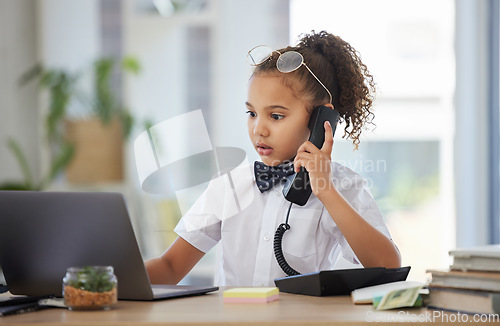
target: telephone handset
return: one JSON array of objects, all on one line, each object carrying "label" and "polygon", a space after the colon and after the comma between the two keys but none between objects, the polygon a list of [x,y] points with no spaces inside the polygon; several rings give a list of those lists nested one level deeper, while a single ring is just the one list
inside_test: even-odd
[{"label": "telephone handset", "polygon": [[[316,147],[321,148],[323,145],[325,138],[325,130],[324,125],[325,121],[329,121],[332,127],[333,136],[335,133],[336,127],[339,117],[339,113],[335,110],[325,106],[317,106],[312,112],[308,127],[311,131],[309,139]],[[308,172],[302,167],[300,171],[288,177],[283,190],[283,194],[287,200],[298,205],[302,206],[306,204],[312,192],[310,184]]]},{"label": "telephone handset", "polygon": [[[290,203],[286,217],[285,223],[280,224],[275,233],[273,245],[275,256],[278,264],[287,275],[291,276],[296,275],[300,275],[300,273],[294,269],[287,263],[282,250],[282,242],[284,233],[291,228],[288,223],[291,207],[293,203],[302,206],[306,204],[312,192],[308,172],[302,167],[300,171],[288,177],[285,184],[283,191],[284,196]],[[322,148],[325,138],[325,129],[324,127],[325,121],[329,121],[332,128],[332,136],[334,135],[339,117],[338,111],[325,106],[320,106],[313,109],[308,126],[311,131],[309,139],[317,148]]]}]

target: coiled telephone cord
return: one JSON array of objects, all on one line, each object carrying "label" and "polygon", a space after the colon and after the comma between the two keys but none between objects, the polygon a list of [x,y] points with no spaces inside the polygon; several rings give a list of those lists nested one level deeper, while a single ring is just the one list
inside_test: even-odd
[{"label": "coiled telephone cord", "polygon": [[290,203],[287,214],[285,223],[280,224],[275,233],[274,237],[274,241],[273,243],[275,256],[278,263],[282,270],[289,276],[300,275],[300,273],[291,267],[287,262],[284,256],[282,249],[282,240],[285,232],[290,229],[290,225],[288,223],[289,216],[292,204]]}]

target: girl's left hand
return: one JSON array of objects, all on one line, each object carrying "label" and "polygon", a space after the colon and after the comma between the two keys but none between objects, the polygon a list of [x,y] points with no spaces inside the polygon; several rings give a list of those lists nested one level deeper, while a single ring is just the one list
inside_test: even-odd
[{"label": "girl's left hand", "polygon": [[319,199],[322,193],[334,189],[334,186],[331,177],[331,156],[333,145],[333,135],[332,128],[329,122],[327,120],[324,124],[325,132],[325,141],[321,149],[319,149],[309,141],[304,142],[299,148],[294,163],[295,172],[299,172],[301,167],[305,168],[309,174],[312,191]]}]

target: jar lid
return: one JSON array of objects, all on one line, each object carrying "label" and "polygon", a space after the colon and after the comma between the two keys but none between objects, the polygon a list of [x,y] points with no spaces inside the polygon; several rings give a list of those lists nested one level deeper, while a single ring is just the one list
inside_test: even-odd
[{"label": "jar lid", "polygon": [[98,265],[94,266],[75,266],[67,268],[67,272],[74,273],[89,272],[93,271],[98,272],[104,272],[111,273],[115,272],[113,266],[103,266]]}]

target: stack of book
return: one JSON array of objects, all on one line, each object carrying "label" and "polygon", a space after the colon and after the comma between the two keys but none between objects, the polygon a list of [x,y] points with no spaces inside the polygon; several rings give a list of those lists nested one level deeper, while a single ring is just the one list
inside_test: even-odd
[{"label": "stack of book", "polygon": [[426,272],[431,273],[432,280],[429,286],[430,293],[428,307],[474,314],[489,314],[500,313],[500,245],[489,245],[465,249],[457,249],[449,252],[450,256],[453,257],[453,262],[449,269],[445,270],[429,270]]}]

